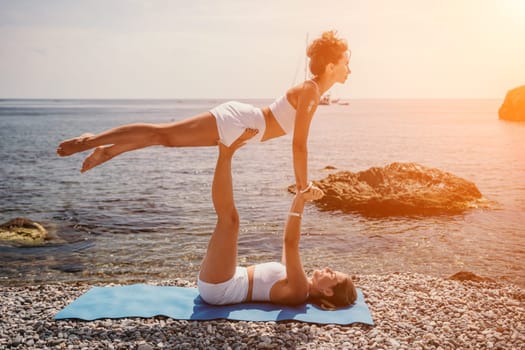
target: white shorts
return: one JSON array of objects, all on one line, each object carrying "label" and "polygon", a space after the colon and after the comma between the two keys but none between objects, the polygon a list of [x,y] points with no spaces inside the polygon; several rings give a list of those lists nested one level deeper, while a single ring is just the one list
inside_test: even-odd
[{"label": "white shorts", "polygon": [[259,131],[254,137],[246,142],[257,142],[261,140],[265,130],[265,119],[261,109],[251,105],[234,101],[230,101],[222,104],[210,110],[216,119],[219,134],[220,142],[229,147],[247,128],[256,129]]},{"label": "white shorts", "polygon": [[246,267],[237,267],[234,275],[230,280],[220,283],[214,284],[205,282],[198,278],[198,287],[199,293],[202,299],[209,304],[218,305],[234,304],[241,303],[246,300],[248,292],[249,286],[248,273]]}]

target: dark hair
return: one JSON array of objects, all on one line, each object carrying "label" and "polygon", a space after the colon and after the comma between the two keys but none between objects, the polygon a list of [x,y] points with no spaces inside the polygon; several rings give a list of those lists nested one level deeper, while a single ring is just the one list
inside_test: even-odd
[{"label": "dark hair", "polygon": [[337,31],[327,31],[322,33],[321,37],[313,41],[307,49],[307,55],[310,59],[309,67],[312,74],[316,76],[324,73],[326,66],[330,63],[336,64],[340,59],[342,54],[348,50],[348,46],[346,40],[337,37]]},{"label": "dark hair", "polygon": [[352,281],[351,277],[347,276],[344,280],[333,287],[333,296],[310,297],[309,301],[317,305],[323,309],[330,310],[334,310],[339,307],[343,307],[351,305],[356,302],[357,296],[357,292],[355,287]]}]

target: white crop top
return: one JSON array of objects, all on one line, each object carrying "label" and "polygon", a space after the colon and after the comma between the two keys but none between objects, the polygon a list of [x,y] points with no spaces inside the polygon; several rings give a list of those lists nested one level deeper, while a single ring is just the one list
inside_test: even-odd
[{"label": "white crop top", "polygon": [[253,278],[252,301],[270,301],[270,293],[271,289],[276,282],[286,277],[286,266],[280,263],[276,262],[268,262],[270,263],[257,264],[254,269]]},{"label": "white crop top", "polygon": [[287,99],[286,94],[279,98],[272,103],[269,108],[276,119],[282,128],[287,134],[292,133],[294,128],[296,112],[294,108]]}]

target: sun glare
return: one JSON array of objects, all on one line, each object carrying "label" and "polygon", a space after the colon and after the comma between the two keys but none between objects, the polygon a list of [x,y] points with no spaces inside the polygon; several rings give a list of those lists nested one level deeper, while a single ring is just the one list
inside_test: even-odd
[{"label": "sun glare", "polygon": [[502,5],[507,7],[505,10],[512,14],[513,17],[518,18],[521,20],[525,21],[525,0],[511,0],[507,2],[503,1],[501,3]]}]

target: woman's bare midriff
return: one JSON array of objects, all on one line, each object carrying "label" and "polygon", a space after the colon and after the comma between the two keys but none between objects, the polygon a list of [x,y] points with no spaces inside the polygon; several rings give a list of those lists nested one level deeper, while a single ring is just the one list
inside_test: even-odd
[{"label": "woman's bare midriff", "polygon": [[282,128],[271,111],[267,106],[261,109],[263,113],[265,121],[265,131],[263,136],[260,141],[262,142],[278,137],[285,135],[286,133]]},{"label": "woman's bare midriff", "polygon": [[253,285],[253,277],[254,273],[255,265],[253,265],[248,267],[247,266],[248,279],[249,285],[246,302],[248,302],[252,301]]}]

